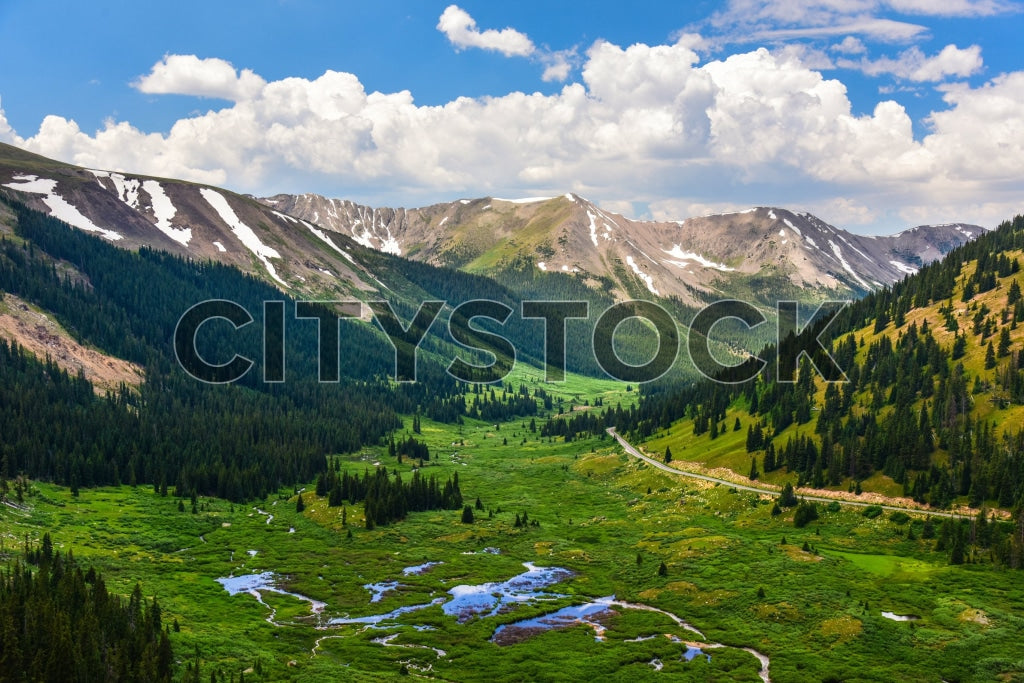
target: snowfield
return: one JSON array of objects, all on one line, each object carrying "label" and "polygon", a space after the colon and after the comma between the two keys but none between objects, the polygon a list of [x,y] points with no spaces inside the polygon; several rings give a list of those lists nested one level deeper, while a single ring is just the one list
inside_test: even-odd
[{"label": "snowfield", "polygon": [[24,181],[19,183],[7,183],[3,186],[19,191],[44,195],[43,201],[50,210],[52,216],[72,226],[88,232],[94,232],[111,241],[116,241],[124,238],[120,233],[97,226],[87,217],[55,191],[57,180],[41,179],[34,175],[14,175],[13,180]]},{"label": "snowfield", "polygon": [[653,278],[648,274],[643,272],[637,264],[631,255],[627,255],[626,260],[629,266],[638,277],[644,281],[649,291],[656,296],[661,296],[653,283]]},{"label": "snowfield", "polygon": [[[724,272],[734,271],[735,269],[722,264],[711,261],[695,253],[683,250],[681,246],[677,244],[668,250],[662,250],[667,254],[682,261],[693,261],[706,268],[712,268]],[[676,262],[672,265],[678,265]]]},{"label": "snowfield", "polygon": [[191,228],[173,228],[171,221],[177,211],[159,182],[152,180],[147,180],[142,183],[142,187],[150,197],[157,228],[171,239],[187,247],[192,235]]},{"label": "snowfield", "polygon": [[273,265],[269,262],[269,258],[280,258],[280,254],[274,249],[262,243],[254,231],[248,226],[241,222],[223,195],[216,191],[209,188],[201,188],[200,193],[232,231],[242,244],[254,254],[263,264],[271,276],[284,287],[288,285],[278,276]]}]

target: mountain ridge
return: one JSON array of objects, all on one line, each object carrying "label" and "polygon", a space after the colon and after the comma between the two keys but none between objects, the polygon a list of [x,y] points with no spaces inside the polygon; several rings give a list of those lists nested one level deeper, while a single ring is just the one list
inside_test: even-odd
[{"label": "mountain ridge", "polygon": [[502,199],[494,198],[461,199],[413,209],[376,208],[313,194],[273,196],[261,199],[202,184],[73,166],[0,143],[0,191],[11,192],[28,205],[129,249],[149,247],[192,258],[215,260],[257,275],[280,289],[318,298],[379,297],[389,290],[373,268],[368,249],[500,279],[513,270],[532,279],[546,272],[571,276],[599,294],[619,300],[658,297],[693,309],[718,298],[748,298],[770,306],[773,298],[853,298],[891,284],[981,233],[984,228],[962,224],[920,226],[889,236],[862,236],[837,228],[808,213],[772,207],[673,221],[636,221],[608,211],[571,192],[551,198]]},{"label": "mountain ridge", "polygon": [[[676,298],[693,305],[710,296],[732,293],[729,281],[772,274],[794,286],[829,292],[866,293],[895,282],[986,230],[982,227],[959,223],[915,227],[887,236],[862,236],[837,228],[808,213],[773,207],[755,207],[744,211],[672,221],[644,221],[625,218],[572,193],[546,198],[504,199],[490,197],[458,200],[410,209],[376,208],[308,193],[301,195],[276,195],[258,200],[347,236],[365,246],[419,260],[479,272],[498,272],[527,257],[539,271],[554,271],[606,279],[620,298],[641,293]],[[641,284],[639,293],[629,282]]]}]

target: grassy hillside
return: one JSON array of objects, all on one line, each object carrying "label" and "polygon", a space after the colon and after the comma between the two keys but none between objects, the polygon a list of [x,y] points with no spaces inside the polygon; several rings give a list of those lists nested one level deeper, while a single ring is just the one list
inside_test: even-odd
[{"label": "grassy hillside", "polygon": [[[830,386],[805,363],[795,384],[778,383],[772,367],[754,382],[738,387],[711,383],[674,401],[654,396],[647,412],[653,415],[659,401],[686,417],[647,423],[647,449],[658,454],[670,447],[674,457],[748,477],[755,460],[760,481],[778,485],[788,482],[840,491],[861,491],[912,498],[921,503],[1011,508],[1021,503],[1020,433],[1024,420],[1024,397],[1021,392],[1024,309],[1020,295],[1024,274],[1020,272],[1022,223],[1019,219],[973,245],[956,250],[945,260],[887,292],[853,305],[835,325],[833,351],[851,381]],[[780,463],[785,446],[804,438],[813,445],[814,454],[798,454],[795,462]],[[768,442],[776,452],[776,467],[765,466]],[[763,439],[747,448],[751,428],[765,434]],[[940,299],[928,296],[940,280],[946,283]],[[763,357],[773,358],[773,347]]]}]

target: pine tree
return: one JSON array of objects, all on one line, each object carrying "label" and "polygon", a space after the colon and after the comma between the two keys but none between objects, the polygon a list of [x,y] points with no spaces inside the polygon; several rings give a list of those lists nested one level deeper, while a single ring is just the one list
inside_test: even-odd
[{"label": "pine tree", "polygon": [[951,357],[953,360],[957,360],[965,356],[967,343],[966,335],[957,334],[954,341],[951,353]]},{"label": "pine tree", "polygon": [[671,463],[672,459],[672,455],[670,447],[666,446],[664,457],[664,461],[666,464]]},{"label": "pine tree", "polygon": [[952,536],[952,546],[949,563],[953,565],[959,565],[964,563],[965,557],[965,542],[962,527],[956,523]]},{"label": "pine tree", "polygon": [[784,508],[787,508],[796,506],[798,502],[791,483],[787,482],[784,486],[779,499],[779,505]]},{"label": "pine tree", "polygon": [[659,565],[658,572],[658,576],[662,577],[667,576],[668,570],[667,566],[663,560]]},{"label": "pine tree", "polygon": [[991,341],[989,341],[986,347],[985,362],[985,369],[991,369],[995,368],[996,364],[996,357],[994,348]]},{"label": "pine tree", "polygon": [[463,509],[461,518],[461,522],[465,524],[470,524],[474,523],[474,515],[473,508],[469,505],[465,505]]},{"label": "pine tree", "polygon": [[1012,306],[1016,303],[1021,300],[1021,288],[1017,280],[1017,279],[1012,280],[1008,291],[1007,300],[1007,305]]},{"label": "pine tree", "polygon": [[929,540],[935,537],[935,532],[934,523],[930,516],[925,521],[922,529],[921,538],[927,540]]},{"label": "pine tree", "polygon": [[759,472],[757,466],[757,462],[756,457],[751,457],[751,466],[749,474],[749,480],[757,480],[759,477]]},{"label": "pine tree", "polygon": [[1008,357],[1011,344],[1009,329],[1006,327],[1001,327],[1000,336],[997,351],[997,355],[1000,357]]},{"label": "pine tree", "polygon": [[296,506],[296,513],[302,513],[305,509],[305,505],[302,494],[300,493],[297,499]]}]

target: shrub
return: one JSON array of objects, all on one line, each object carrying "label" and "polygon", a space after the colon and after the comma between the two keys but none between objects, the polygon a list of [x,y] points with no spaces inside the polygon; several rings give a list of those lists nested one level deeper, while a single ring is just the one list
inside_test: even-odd
[{"label": "shrub", "polygon": [[910,521],[910,516],[905,513],[900,511],[896,511],[889,515],[889,519],[893,522],[898,525],[903,525]]},{"label": "shrub", "polygon": [[883,511],[880,505],[872,505],[865,508],[863,512],[863,516],[870,519],[874,519],[880,516]]},{"label": "shrub", "polygon": [[818,519],[819,516],[816,504],[812,502],[801,502],[796,509],[794,516],[794,526],[801,528],[805,526],[810,522]]}]

